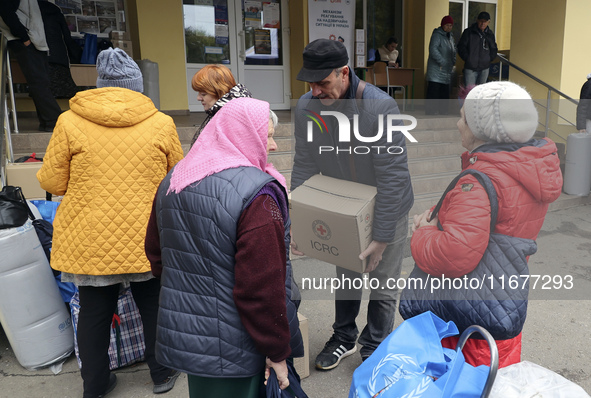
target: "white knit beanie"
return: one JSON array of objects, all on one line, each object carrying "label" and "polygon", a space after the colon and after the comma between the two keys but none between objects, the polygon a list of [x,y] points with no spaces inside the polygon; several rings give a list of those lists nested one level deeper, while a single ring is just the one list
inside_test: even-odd
[{"label": "white knit beanie", "polygon": [[538,114],[532,99],[525,89],[514,83],[506,81],[491,82],[474,87],[468,94],[464,103],[464,110],[467,123],[475,137],[487,142],[512,143],[524,143],[532,138],[538,125]]},{"label": "white knit beanie", "polygon": [[129,89],[138,92],[143,93],[143,79],[142,74],[138,66],[130,56],[122,50],[118,48],[110,48],[100,52],[97,58],[97,63],[96,67],[98,76],[96,84],[97,88],[106,87],[120,87]]}]

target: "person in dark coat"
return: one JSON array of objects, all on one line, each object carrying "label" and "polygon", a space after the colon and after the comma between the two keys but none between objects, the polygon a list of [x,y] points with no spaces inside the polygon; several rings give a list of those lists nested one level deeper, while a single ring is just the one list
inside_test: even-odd
[{"label": "person in dark coat", "polygon": [[[414,199],[407,162],[405,136],[396,129],[388,140],[385,133],[373,142],[367,143],[368,136],[374,137],[386,115],[399,115],[399,110],[395,100],[377,87],[360,81],[347,64],[349,60],[345,46],[341,42],[325,39],[318,39],[307,45],[303,53],[303,67],[298,74],[298,80],[309,82],[312,90],[299,99],[295,112],[295,133],[296,145],[291,187],[295,189],[315,174],[356,182],[377,187],[377,192],[371,243],[358,257],[362,260],[368,260],[365,272],[380,282],[380,287],[372,289],[368,306],[367,324],[359,338],[361,359],[367,358],[392,331],[396,307],[397,289],[385,288],[387,279],[400,277],[404,246],[408,230],[408,213],[413,204]],[[316,359],[316,368],[328,371],[337,366],[343,358],[355,353],[358,334],[356,319],[360,309],[362,293],[361,289],[338,289],[335,293],[335,321],[333,325],[334,333]],[[336,117],[324,116],[329,134],[313,128],[313,138],[309,142],[306,126],[310,109],[347,113],[347,117],[358,118],[358,126],[365,142],[356,137],[350,142],[338,142]],[[338,279],[347,278],[351,280],[362,278],[361,274],[336,266]],[[364,154],[356,155],[343,153],[356,144]],[[292,241],[292,253],[303,254],[298,249],[296,235]],[[398,154],[387,153],[394,146],[403,150]],[[334,149],[328,152],[321,152],[321,147]],[[371,146],[371,154],[364,151]]]},{"label": "person in dark coat", "polygon": [[53,132],[57,119],[61,113],[61,109],[51,92],[48,70],[47,44],[41,14],[37,0],[1,0],[0,5],[0,29],[8,41],[8,47],[12,54],[17,60],[29,87],[29,93],[35,105],[39,123],[38,129],[42,131]]},{"label": "person in dark coat", "polygon": [[494,34],[488,26],[490,21],[490,14],[484,11],[479,14],[476,22],[466,29],[462,34],[458,46],[458,55],[465,61],[464,74],[464,83],[465,87],[486,83],[488,77],[490,64],[497,57],[497,46]]},{"label": "person in dark coat", "polygon": [[431,100],[441,100],[439,101],[425,101],[426,114],[433,114],[437,112],[440,114],[448,114],[448,103],[450,92],[451,75],[456,61],[456,52],[454,39],[451,31],[453,27],[453,18],[448,15],[442,18],[441,26],[434,30],[430,40],[426,79],[428,83],[426,99]]},{"label": "person in dark coat", "polygon": [[587,80],[581,88],[580,99],[577,109],[576,124],[576,128],[582,133],[591,133],[591,73],[587,76]]},{"label": "person in dark coat", "polygon": [[49,65],[50,88],[55,98],[70,98],[74,96],[78,90],[70,71],[70,63],[79,63],[82,52],[82,49],[76,44],[72,38],[64,16],[58,6],[46,0],[38,0],[39,7],[42,16],[47,44],[50,50],[48,59]]}]

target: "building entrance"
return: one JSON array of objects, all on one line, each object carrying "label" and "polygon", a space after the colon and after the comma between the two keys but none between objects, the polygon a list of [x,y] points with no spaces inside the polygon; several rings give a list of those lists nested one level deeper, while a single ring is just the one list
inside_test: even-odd
[{"label": "building entrance", "polygon": [[194,74],[206,65],[216,63],[223,64],[230,68],[237,82],[244,84],[252,93],[254,97],[270,102],[272,109],[290,109],[289,34],[287,0],[270,0],[260,1],[242,0],[183,0],[187,80],[187,86],[190,111],[203,111],[202,105],[196,100],[197,94],[192,90],[190,82]]}]

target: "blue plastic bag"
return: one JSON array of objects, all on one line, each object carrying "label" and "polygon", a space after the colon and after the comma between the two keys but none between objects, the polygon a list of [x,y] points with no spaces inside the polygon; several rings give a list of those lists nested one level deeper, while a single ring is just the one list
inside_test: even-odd
[{"label": "blue plastic bag", "polygon": [[43,200],[30,200],[30,202],[36,206],[40,213],[43,219],[51,223],[53,223],[56,213],[58,207],[60,203],[51,201]]},{"label": "blue plastic bag", "polygon": [[[43,220],[39,219],[33,221],[37,234],[49,261],[51,260],[51,252],[53,229],[52,224],[56,214],[57,209],[60,203],[46,200],[31,200],[30,202],[36,206],[40,213]],[[61,273],[57,271],[54,271],[54,276],[61,295],[64,302],[69,303],[77,288],[73,283],[61,281]]]},{"label": "blue plastic bag", "polygon": [[75,284],[70,282],[61,282],[61,273],[60,273],[54,277],[59,289],[60,294],[62,298],[65,303],[69,303],[74,295],[77,291]]},{"label": "blue plastic bag", "polygon": [[95,34],[85,33],[84,40],[84,46],[82,54],[80,64],[96,64],[97,54],[98,51],[97,46],[97,35]]},{"label": "blue plastic bag", "polygon": [[478,398],[482,395],[489,373],[489,367],[485,366],[474,367],[466,363],[461,352],[441,347],[441,339],[459,334],[454,322],[445,322],[429,311],[405,321],[380,344],[374,353],[355,370],[348,398],[398,397],[459,398]]}]

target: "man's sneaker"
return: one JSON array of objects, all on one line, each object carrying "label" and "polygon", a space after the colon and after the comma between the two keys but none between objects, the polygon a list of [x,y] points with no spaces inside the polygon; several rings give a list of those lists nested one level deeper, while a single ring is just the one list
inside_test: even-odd
[{"label": "man's sneaker", "polygon": [[340,363],[341,359],[351,355],[356,352],[357,348],[355,343],[346,343],[340,341],[333,335],[330,340],[326,343],[324,348],[316,358],[315,365],[317,369],[328,370],[335,368]]}]

